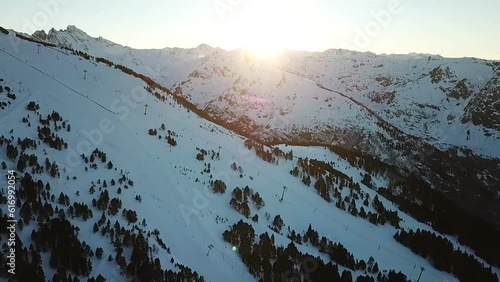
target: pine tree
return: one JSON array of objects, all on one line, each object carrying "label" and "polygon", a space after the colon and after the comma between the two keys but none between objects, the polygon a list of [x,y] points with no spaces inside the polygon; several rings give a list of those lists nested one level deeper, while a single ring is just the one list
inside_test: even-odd
[{"label": "pine tree", "polygon": [[302,180],[302,181],[305,185],[310,186],[311,182],[311,179],[309,175],[305,176],[305,174]]},{"label": "pine tree", "polygon": [[103,254],[103,249],[99,247],[97,248],[96,249],[95,254],[98,259],[101,259]]},{"label": "pine tree", "polygon": [[57,164],[54,161],[50,167],[50,174],[53,178],[54,177],[58,176],[59,173]]},{"label": "pine tree", "polygon": [[341,281],[344,282],[352,282],[352,273],[350,271],[346,270],[344,270],[341,275]]},{"label": "pine tree", "polygon": [[275,231],[279,233],[284,225],[284,223],[279,214],[277,215],[276,215],[273,221],[273,226],[275,230]]},{"label": "pine tree", "polygon": [[373,272],[374,274],[379,272],[379,269],[378,264],[376,261],[371,270],[372,274]]},{"label": "pine tree", "polygon": [[15,160],[17,158],[18,154],[18,152],[17,147],[12,145],[13,144],[8,144],[7,147],[7,157],[12,160]]},{"label": "pine tree", "polygon": [[252,217],[252,221],[256,222],[257,223],[259,218],[258,214],[256,214]]},{"label": "pine tree", "polygon": [[23,172],[25,169],[27,165],[26,162],[25,158],[21,157],[20,157],[17,164],[17,169],[21,172]]},{"label": "pine tree", "polygon": [[133,223],[137,222],[137,216],[136,212],[131,210],[127,210],[126,213],[126,217],[129,222],[129,223]]}]

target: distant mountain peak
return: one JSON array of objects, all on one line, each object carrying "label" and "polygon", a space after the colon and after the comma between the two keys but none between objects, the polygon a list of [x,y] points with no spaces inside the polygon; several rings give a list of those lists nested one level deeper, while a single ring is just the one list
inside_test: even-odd
[{"label": "distant mountain peak", "polygon": [[77,35],[84,37],[93,37],[89,35],[84,31],[83,30],[78,28],[74,25],[68,25],[66,29],[62,32],[67,32],[72,34]]},{"label": "distant mountain peak", "polygon": [[203,43],[199,45],[194,49],[200,49],[211,50],[215,48],[207,44]]},{"label": "distant mountain peak", "polygon": [[75,26],[75,25],[68,25],[66,30],[69,31],[83,31],[79,29]]},{"label": "distant mountain peak", "polygon": [[55,28],[51,28],[47,34],[44,30],[39,30],[34,32],[32,36],[39,39],[49,42],[58,46],[62,46],[70,48],[82,50],[88,52],[93,49],[94,49],[96,44],[103,44],[106,46],[113,46],[117,44],[102,37],[93,37],[88,34],[74,25],[68,25],[64,31],[63,29],[57,30]]}]

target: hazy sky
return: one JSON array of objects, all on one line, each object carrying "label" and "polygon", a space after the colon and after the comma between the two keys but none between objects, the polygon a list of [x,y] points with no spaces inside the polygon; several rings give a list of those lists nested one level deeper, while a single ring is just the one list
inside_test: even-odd
[{"label": "hazy sky", "polygon": [[202,43],[229,49],[243,47],[268,52],[281,48],[316,51],[332,48],[343,48],[380,53],[424,53],[439,54],[449,57],[476,57],[500,60],[500,0],[343,0],[168,0],[85,0],[18,0],[2,3],[0,26],[30,33],[35,29],[64,29],[71,23],[93,36],[102,36],[115,42],[137,48],[194,47]]}]

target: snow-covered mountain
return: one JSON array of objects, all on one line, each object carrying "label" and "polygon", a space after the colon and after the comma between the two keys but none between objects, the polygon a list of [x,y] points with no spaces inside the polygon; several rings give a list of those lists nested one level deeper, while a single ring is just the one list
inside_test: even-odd
[{"label": "snow-covered mountain", "polygon": [[453,59],[423,54],[395,55],[380,55],[333,49],[318,53],[289,51],[274,60],[255,57],[243,50],[228,51],[204,45],[191,49],[168,48],[157,50],[138,50],[112,43],[104,39],[91,37],[74,26],[70,26],[65,30],[51,30],[48,35],[39,37],[57,45],[83,51],[93,56],[103,58],[151,78],[186,100],[215,121],[241,134],[269,144],[336,145],[365,153],[406,170],[406,174],[417,172],[425,176],[437,190],[448,191],[448,196],[474,213],[489,219],[500,227],[500,206],[494,202],[500,192],[500,167],[497,162],[500,157],[500,106],[499,62],[470,58]]},{"label": "snow-covered mountain", "polygon": [[[421,54],[399,55],[379,55],[342,50],[329,50],[318,53],[289,51],[274,60],[264,60],[254,57],[242,50],[227,51],[203,45],[193,49],[166,48],[159,50],[138,50],[112,43],[102,38],[93,38],[72,25],[65,30],[57,31],[52,29],[47,36],[38,37],[58,45],[84,51],[92,55],[105,58],[151,77],[164,86],[179,87],[179,93],[200,108],[229,121],[236,121],[243,117],[251,121],[259,135],[264,138],[274,137],[281,140],[298,139],[292,132],[313,130],[311,139],[326,144],[332,143],[331,128],[358,129],[368,135],[380,132],[380,128],[373,125],[374,115],[403,131],[441,148],[462,147],[487,156],[500,157],[500,108],[496,101],[500,100],[500,86],[498,82],[500,62],[471,58],[453,59]],[[374,149],[365,143],[363,149]]]},{"label": "snow-covered mountain", "polygon": [[[403,124],[381,124],[385,112],[366,100],[369,95],[351,96],[322,81],[291,68],[257,61],[238,50],[229,52],[203,45],[195,49],[135,50],[100,39],[85,38],[84,33],[72,27],[63,32],[52,31],[43,39],[122,64],[174,88],[174,93],[155,86],[147,80],[77,52],[17,39],[14,33],[0,35],[0,156],[5,174],[16,177],[14,205],[8,197],[10,188],[3,181],[1,202],[2,278],[8,269],[7,221],[11,212],[17,223],[16,272],[22,281],[59,281],[71,274],[81,281],[100,275],[109,281],[259,281],[342,281],[369,281],[384,276],[390,281],[403,281],[398,271],[411,280],[432,281],[456,281],[468,276],[483,281],[498,281],[498,248],[494,243],[498,231],[450,202],[415,172],[409,175],[368,155],[338,147],[280,145],[270,148],[209,121],[178,102],[182,96],[211,115],[232,124],[256,124],[245,131],[263,129],[264,138],[298,139],[296,133],[313,134],[305,139],[315,142],[330,131],[345,134],[334,139],[337,144],[346,143],[345,136],[358,137],[359,143],[380,144],[380,154],[387,154],[385,143],[378,141],[367,142],[362,136],[376,136],[396,143],[394,128]],[[404,239],[405,230],[412,234],[418,229],[437,233],[436,248],[454,253],[451,259],[437,260],[429,249],[421,250]],[[495,167],[481,167],[497,160],[478,159],[471,171],[480,170],[486,198],[494,189],[488,185],[495,174]],[[485,153],[494,140],[497,132],[483,140]],[[494,96],[496,81],[485,85]],[[482,235],[479,240],[468,232],[469,228]],[[456,95],[463,96],[463,86],[458,86]],[[473,122],[474,110],[470,106],[467,110]],[[281,86],[273,79],[280,75]],[[498,202],[498,194],[490,199]],[[42,273],[46,278],[35,280]]]}]

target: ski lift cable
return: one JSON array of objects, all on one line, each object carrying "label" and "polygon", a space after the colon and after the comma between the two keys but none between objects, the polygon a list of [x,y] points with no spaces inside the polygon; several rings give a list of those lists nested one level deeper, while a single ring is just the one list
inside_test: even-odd
[{"label": "ski lift cable", "polygon": [[115,115],[117,114],[99,103],[71,87],[55,78],[45,72],[34,66],[26,62],[14,55],[4,50],[0,49],[0,51],[26,65],[46,76],[61,85],[75,93],[88,100],[95,104],[101,108]]}]

